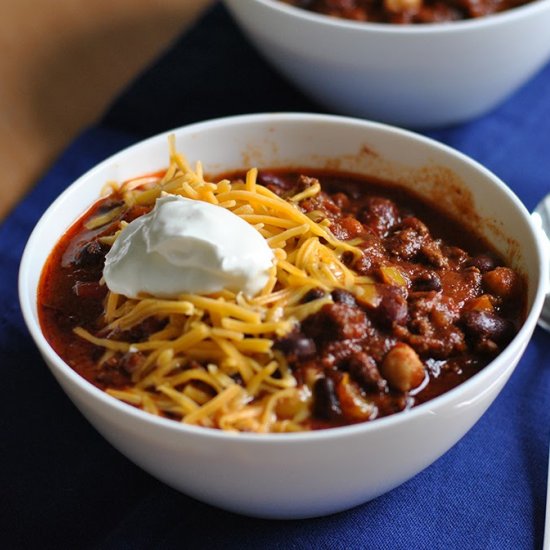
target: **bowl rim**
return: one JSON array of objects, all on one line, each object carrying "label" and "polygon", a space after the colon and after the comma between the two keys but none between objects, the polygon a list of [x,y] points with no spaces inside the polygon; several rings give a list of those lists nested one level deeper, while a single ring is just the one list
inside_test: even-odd
[{"label": "bowl rim", "polygon": [[[302,442],[344,438],[355,435],[363,435],[413,420],[418,416],[433,414],[432,409],[444,406],[446,402],[451,402],[471,386],[493,375],[493,371],[500,371],[500,377],[508,372],[516,354],[521,353],[529,341],[542,308],[549,271],[549,259],[542,242],[542,238],[523,203],[503,181],[474,159],[443,143],[412,131],[383,123],[339,115],[308,113],[279,112],[275,113],[259,113],[216,118],[174,128],[139,141],[115,153],[88,170],[75,180],[50,204],[33,229],[24,248],[18,275],[18,290],[21,309],[26,326],[49,368],[57,371],[107,410],[114,409],[122,415],[131,417],[135,420],[178,433],[229,441],[240,440],[265,444],[276,444],[280,442],[298,443]],[[513,339],[499,355],[471,378],[441,395],[408,410],[367,422],[320,430],[288,433],[265,433],[231,432],[185,424],[151,414],[116,399],[83,378],[66,363],[53,349],[43,335],[40,325],[34,314],[36,294],[36,288],[29,288],[29,278],[32,252],[40,243],[39,234],[54,216],[58,206],[88,180],[109,165],[119,162],[128,154],[138,149],[144,149],[171,134],[195,134],[201,131],[208,131],[228,125],[269,124],[285,124],[292,122],[301,122],[305,124],[320,122],[346,126],[360,126],[378,131],[387,132],[422,143],[431,148],[437,149],[469,165],[494,184],[500,193],[507,195],[522,216],[526,219],[535,247],[535,254],[539,261],[540,277],[536,284],[533,301],[522,326]],[[84,205],[83,211],[75,214],[75,220],[86,210]]]},{"label": "bowl rim", "polygon": [[[545,10],[550,10],[550,0],[532,0],[525,4],[496,13],[474,19],[461,20],[449,22],[418,24],[400,25],[388,23],[360,22],[330,16],[313,12],[285,3],[280,0],[250,0],[270,9],[278,12],[283,15],[301,20],[307,24],[318,24],[335,29],[340,28],[349,32],[355,32],[368,31],[375,34],[419,35],[448,34],[505,24],[516,19],[521,19],[536,15]],[[233,5],[237,5],[243,0],[225,0]]]}]

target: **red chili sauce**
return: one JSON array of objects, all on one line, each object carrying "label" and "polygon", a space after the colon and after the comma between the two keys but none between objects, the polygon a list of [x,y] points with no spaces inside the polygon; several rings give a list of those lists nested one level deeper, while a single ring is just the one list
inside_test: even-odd
[{"label": "red chili sauce", "polygon": [[334,17],[365,22],[403,24],[420,23],[438,23],[477,18],[501,12],[527,3],[531,0],[281,0],[287,3],[306,10]]},{"label": "red chili sauce", "polygon": [[[356,423],[358,417],[350,391],[350,384],[376,406],[378,418],[412,407],[447,392],[480,371],[507,345],[525,319],[526,286],[522,277],[508,266],[485,240],[405,189],[352,175],[332,172],[264,170],[258,174],[258,181],[282,197],[293,195],[311,185],[314,177],[320,180],[323,191],[313,198],[303,199],[298,205],[304,212],[321,211],[330,220],[332,233],[341,240],[360,239],[364,254],[358,261],[351,255],[343,261],[359,274],[374,277],[380,299],[375,306],[359,303],[349,291],[334,290],[331,302],[305,320],[290,334],[277,340],[274,346],[284,354],[299,384],[308,382],[314,374],[312,420],[305,428],[323,428]],[[93,333],[100,329],[106,289],[99,283],[108,247],[97,242],[101,235],[110,234],[120,218],[129,221],[149,210],[140,206],[123,210],[117,219],[95,230],[86,230],[85,221],[122,203],[116,195],[98,201],[60,240],[46,264],[39,287],[38,306],[42,331],[55,350],[74,370],[100,389],[128,387],[133,366],[125,355],[97,364],[104,350],[76,336],[72,330],[79,325]],[[153,319],[124,334],[117,334],[116,339],[137,342],[163,327]],[[386,281],[380,267],[396,266],[407,284]],[[314,289],[304,296],[304,301],[322,297],[324,290]],[[243,177],[241,172],[228,178]]]}]

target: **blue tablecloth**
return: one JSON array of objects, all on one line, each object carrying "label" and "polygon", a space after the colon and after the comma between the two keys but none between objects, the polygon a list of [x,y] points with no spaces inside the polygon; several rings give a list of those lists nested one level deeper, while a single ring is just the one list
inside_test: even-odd
[{"label": "blue tablecloth", "polygon": [[[227,513],[190,499],[155,480],[118,453],[93,430],[62,392],[39,356],[22,321],[16,294],[16,276],[23,247],[35,222],[57,194],[91,166],[126,145],[163,130],[199,120],[239,113],[267,111],[322,111],[272,70],[252,49],[221,6],[216,6],[122,94],[98,124],[81,134],[0,227],[0,457],[0,548],[173,548],[480,549],[539,549],[543,536],[548,445],[550,438],[550,336],[538,328],[509,384],[481,420],[455,447],[414,479],[378,499],[337,515],[318,519],[279,522],[247,518]],[[470,123],[427,133],[479,160],[507,182],[530,210],[550,188],[550,64],[513,96],[491,114]]]}]

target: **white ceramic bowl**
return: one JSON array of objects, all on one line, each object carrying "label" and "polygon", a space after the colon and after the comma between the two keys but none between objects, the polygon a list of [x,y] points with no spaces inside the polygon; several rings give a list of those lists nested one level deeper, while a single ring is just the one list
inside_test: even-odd
[{"label": "white ceramic bowl", "polygon": [[287,5],[277,0],[225,0],[228,7],[251,41],[270,62],[307,94],[337,113],[368,118],[411,128],[442,126],[465,121],[487,112],[506,98],[530,78],[550,57],[550,0],[539,0],[499,14],[478,19],[439,24],[399,25],[355,22],[321,15]]},{"label": "white ceramic bowl", "polygon": [[532,333],[543,302],[543,281],[548,275],[541,246],[530,222],[528,213],[517,198],[496,176],[462,154],[421,136],[383,125],[348,118],[302,114],[260,114],[216,120],[174,130],[177,146],[191,161],[202,160],[208,173],[257,166],[281,167],[296,166],[331,167],[394,179],[410,185],[414,178],[418,192],[431,195],[456,214],[473,205],[485,223],[475,220],[513,265],[527,274],[529,286],[529,314],[523,327],[504,351],[481,372],[457,388],[410,411],[368,423],[309,433],[287,434],[235,434],[190,426],[153,416],[114,399],[81,378],[52,350],[41,332],[37,317],[37,287],[42,266],[55,243],[71,223],[93,202],[106,180],[122,180],[166,167],[168,159],[167,133],[154,137],[116,154],[77,180],[52,205],[38,223],[27,244],[21,263],[19,285],[21,306],[28,328],[52,373],[75,404],[104,437],[139,466],[166,483],[202,501],[239,513],[272,518],[298,518],[332,513],[357,505],[396,487],[429,465],[461,438],[493,401],[514,369]]}]

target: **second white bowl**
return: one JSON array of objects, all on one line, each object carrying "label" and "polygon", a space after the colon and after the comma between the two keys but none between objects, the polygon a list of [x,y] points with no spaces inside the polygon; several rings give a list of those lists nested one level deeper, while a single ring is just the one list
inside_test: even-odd
[{"label": "second white bowl", "polygon": [[469,120],[492,109],[526,82],[550,58],[550,0],[539,0],[508,11],[478,19],[437,24],[398,25],[354,22],[321,15],[287,5],[278,0],[224,0],[235,18],[252,42],[269,61],[308,95],[338,113],[368,118],[407,127],[421,128],[442,126]]}]

